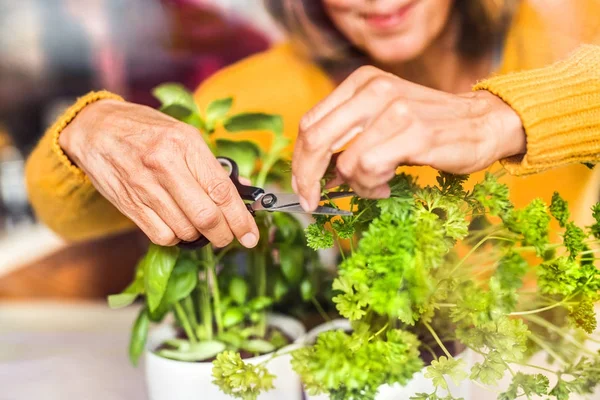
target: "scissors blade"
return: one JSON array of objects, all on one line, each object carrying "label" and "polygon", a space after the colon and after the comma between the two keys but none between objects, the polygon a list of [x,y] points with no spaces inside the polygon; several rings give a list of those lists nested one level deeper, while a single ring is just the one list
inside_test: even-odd
[{"label": "scissors blade", "polygon": [[[353,214],[348,211],[341,210],[331,207],[320,206],[312,212],[306,212],[300,205],[299,198],[296,194],[290,193],[279,194],[271,193],[266,193],[249,206],[255,211],[278,211],[292,213],[314,214],[329,215],[343,215],[348,216]],[[328,198],[323,197],[322,200],[328,200],[334,198],[340,198],[355,195],[350,192],[333,192],[334,197],[329,196]]]},{"label": "scissors blade", "polygon": [[299,206],[288,206],[271,210],[272,211],[301,214],[314,215],[351,216],[354,214],[352,212],[331,207],[325,206],[319,206],[313,211],[309,212],[305,211],[302,207],[298,205]]}]

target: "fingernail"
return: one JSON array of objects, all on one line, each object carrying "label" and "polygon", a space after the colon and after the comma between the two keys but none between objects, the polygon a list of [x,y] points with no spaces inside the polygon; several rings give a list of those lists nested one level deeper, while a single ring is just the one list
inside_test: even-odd
[{"label": "fingernail", "polygon": [[296,192],[298,191],[297,185],[297,181],[295,176],[292,176],[291,184],[292,186],[293,191]]},{"label": "fingernail", "polygon": [[300,196],[299,197],[299,201],[302,208],[306,211],[310,211],[310,206],[306,199],[304,197]]},{"label": "fingernail", "polygon": [[252,248],[256,246],[258,239],[257,241],[257,236],[253,233],[246,233],[241,239],[241,244],[247,248]]}]

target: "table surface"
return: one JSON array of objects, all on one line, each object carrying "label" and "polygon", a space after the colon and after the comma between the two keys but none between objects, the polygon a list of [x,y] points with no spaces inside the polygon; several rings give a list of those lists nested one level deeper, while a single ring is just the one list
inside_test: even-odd
[{"label": "table surface", "polygon": [[[75,399],[96,400],[122,399],[135,400],[146,400],[147,396],[144,383],[143,366],[136,368],[130,365],[127,354],[130,327],[138,312],[135,306],[119,310],[111,310],[103,303],[23,302],[0,303],[0,400],[30,400],[34,399],[55,400]],[[473,385],[471,400],[496,399],[496,394]],[[545,366],[545,356],[539,353],[529,363]],[[600,393],[587,398],[600,400]],[[570,399],[582,399],[573,395]]]}]

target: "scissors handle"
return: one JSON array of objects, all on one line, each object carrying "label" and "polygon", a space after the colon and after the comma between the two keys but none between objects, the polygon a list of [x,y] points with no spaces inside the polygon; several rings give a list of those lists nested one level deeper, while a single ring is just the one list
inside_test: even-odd
[{"label": "scissors handle", "polygon": [[[228,171],[229,177],[243,200],[250,201],[256,201],[265,191],[261,188],[249,186],[242,184],[239,180],[239,170],[236,162],[233,160],[226,157],[217,157],[217,159],[221,165]],[[204,247],[211,242],[204,236],[202,234],[197,240],[190,242],[180,242],[177,246],[183,249],[190,250],[198,249]],[[252,215],[254,215],[254,211],[249,204],[245,204],[247,208]]]}]

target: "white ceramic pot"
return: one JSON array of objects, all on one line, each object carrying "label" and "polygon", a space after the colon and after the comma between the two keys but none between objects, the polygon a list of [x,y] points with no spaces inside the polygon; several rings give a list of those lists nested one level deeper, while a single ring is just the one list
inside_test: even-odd
[{"label": "white ceramic pot", "polygon": [[[167,359],[157,355],[153,352],[163,341],[175,337],[175,331],[170,324],[163,324],[151,332],[149,338],[145,354],[145,365],[146,383],[150,400],[229,400],[230,397],[221,392],[217,386],[212,383],[212,362],[185,362]],[[277,357],[269,361],[266,366],[270,372],[276,376],[273,389],[259,396],[259,400],[302,400],[302,389],[300,379],[296,373],[292,370],[290,362],[290,354]],[[305,328],[298,320],[285,316],[273,314],[268,316],[268,323],[279,329],[294,341],[301,339],[305,332]],[[259,363],[269,359],[270,354],[244,360],[248,362]],[[292,344],[279,350],[283,352],[299,347],[299,344]]]},{"label": "white ceramic pot", "polygon": [[[424,377],[423,371],[414,374],[410,382],[405,387],[398,384],[381,386],[375,400],[393,400],[408,399],[418,393],[432,393],[435,389],[430,380]],[[305,337],[305,344],[311,344],[315,342],[318,335],[322,332],[337,329],[347,330],[351,329],[350,321],[343,319],[336,319],[318,326],[311,330]],[[471,386],[469,380],[464,380],[460,385],[456,386],[450,381],[448,382],[450,390],[454,397],[471,400],[470,391]],[[472,363],[471,358],[471,352],[465,351],[457,357],[465,359],[470,368]],[[311,396],[305,393],[305,400],[328,400],[328,396],[325,395]]]}]

